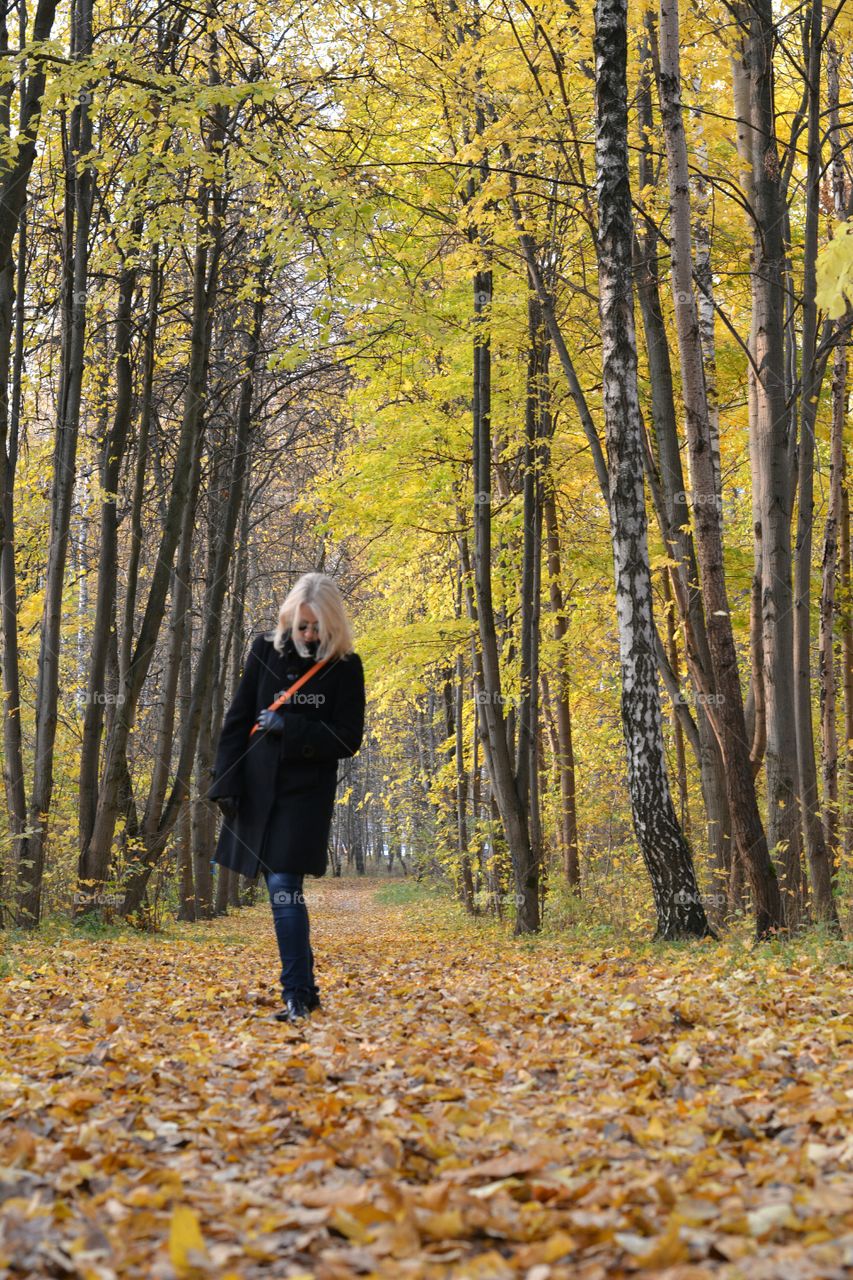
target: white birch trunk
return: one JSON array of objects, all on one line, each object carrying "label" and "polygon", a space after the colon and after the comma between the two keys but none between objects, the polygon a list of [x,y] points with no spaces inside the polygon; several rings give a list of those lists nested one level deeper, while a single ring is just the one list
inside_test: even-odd
[{"label": "white birch trunk", "polygon": [[632,227],[627,134],[627,0],[598,0],[596,7],[596,165],[599,227],[597,243],[610,518],[613,549],[622,680],[622,717],[634,827],[652,885],[658,919],[658,937],[705,936],[710,930],[697,886],[691,853],[680,827],[672,801],[665,765],[661,709],[657,677],[644,489],[632,277]]}]

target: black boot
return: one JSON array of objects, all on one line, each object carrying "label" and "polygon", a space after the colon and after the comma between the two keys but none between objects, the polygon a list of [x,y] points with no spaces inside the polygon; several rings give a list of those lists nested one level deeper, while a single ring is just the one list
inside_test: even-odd
[{"label": "black boot", "polygon": [[276,1020],[287,1022],[297,1022],[310,1016],[311,1009],[302,997],[297,994],[288,994],[284,999],[283,1008],[275,1016]]}]

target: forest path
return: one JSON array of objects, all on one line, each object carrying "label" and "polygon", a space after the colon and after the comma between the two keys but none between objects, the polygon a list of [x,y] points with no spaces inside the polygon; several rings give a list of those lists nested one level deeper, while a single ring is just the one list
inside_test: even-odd
[{"label": "forest path", "polygon": [[853,1263],[853,1017],[848,968],[816,966],[813,957],[709,942],[668,948],[574,950],[567,939],[506,939],[491,922],[466,922],[451,905],[378,880],[306,880],[317,978],[325,1008],[297,1027],[276,1023],[278,962],[268,902],[215,921],[169,928],[166,936],[32,938],[7,946],[0,1004],[0,1278],[316,1277],[585,1280],[638,1275],[765,1279],[849,1276]]}]

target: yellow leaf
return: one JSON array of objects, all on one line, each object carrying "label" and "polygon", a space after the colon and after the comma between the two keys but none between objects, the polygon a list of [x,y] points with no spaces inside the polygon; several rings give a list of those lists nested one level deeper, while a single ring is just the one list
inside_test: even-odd
[{"label": "yellow leaf", "polygon": [[747,1218],[750,1235],[758,1238],[770,1235],[778,1228],[796,1228],[797,1221],[788,1202],[774,1202],[760,1207],[747,1213]]},{"label": "yellow leaf", "polygon": [[653,1116],[650,1120],[645,1132],[645,1136],[652,1139],[659,1140],[664,1138],[665,1134],[664,1128],[659,1117]]},{"label": "yellow leaf", "polygon": [[617,1232],[613,1239],[643,1267],[658,1269],[688,1261],[689,1250],[686,1242],[680,1238],[678,1221],[673,1220],[664,1234],[656,1238],[651,1239],[629,1232]]},{"label": "yellow leaf", "polygon": [[188,1259],[188,1253],[192,1250],[204,1255],[205,1249],[197,1214],[193,1209],[185,1205],[176,1205],[173,1210],[170,1227],[169,1252],[172,1263],[179,1275],[184,1274],[191,1270],[192,1264]]},{"label": "yellow leaf", "polygon": [[351,1214],[341,1207],[335,1209],[328,1219],[328,1226],[358,1244],[367,1244],[370,1240],[370,1231]]},{"label": "yellow leaf", "polygon": [[427,1215],[418,1218],[418,1228],[424,1236],[436,1240],[460,1238],[464,1237],[467,1233],[461,1212],[457,1209]]},{"label": "yellow leaf", "polygon": [[555,1262],[566,1254],[573,1252],[578,1249],[578,1243],[571,1235],[562,1231],[558,1231],[545,1242],[540,1258],[543,1263],[551,1263]]}]

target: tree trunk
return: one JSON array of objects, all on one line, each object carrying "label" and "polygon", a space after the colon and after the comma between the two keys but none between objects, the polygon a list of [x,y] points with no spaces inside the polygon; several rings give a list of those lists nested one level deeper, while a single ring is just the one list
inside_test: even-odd
[{"label": "tree trunk", "polygon": [[188,805],[182,812],[176,825],[177,873],[179,889],[179,899],[177,917],[180,921],[192,922],[196,920],[194,879],[191,848],[190,809]]},{"label": "tree trunk", "polygon": [[819,680],[822,738],[825,836],[831,868],[837,864],[839,849],[839,817],[838,753],[836,677],[834,637],[836,576],[838,569],[838,547],[842,500],[843,436],[846,414],[847,382],[847,354],[845,338],[841,338],[835,350],[832,385],[832,420],[828,506],[824,537],[819,623]]},{"label": "tree trunk", "polygon": [[545,490],[544,511],[547,545],[550,606],[553,616],[553,635],[557,648],[555,679],[554,710],[557,744],[556,758],[560,789],[560,824],[564,874],[570,887],[578,892],[581,883],[577,815],[575,766],[573,745],[570,694],[570,678],[567,645],[563,642],[568,632],[568,621],[561,583],[560,541],[553,487],[549,486]]},{"label": "tree trunk", "polygon": [[650,876],[658,919],[657,937],[706,936],[711,932],[698,890],[690,849],[678,824],[666,776],[661,713],[656,674],[655,643],[647,537],[632,284],[632,229],[627,127],[627,0],[597,0],[595,13],[596,109],[596,163],[599,223],[597,241],[610,516],[622,674],[622,716],[634,828]]},{"label": "tree trunk", "polygon": [[[467,911],[474,915],[474,890],[469,848],[467,810],[468,800],[468,778],[465,764],[464,741],[464,706],[466,674],[464,653],[460,650],[456,655],[454,679],[452,694],[452,729],[454,744],[456,846],[463,902]],[[454,588],[454,616],[461,621],[463,589],[462,567],[459,563]]]},{"label": "tree trunk", "polygon": [[125,594],[118,660],[121,687],[125,686],[129,675],[138,589],[139,571],[143,541],[143,512],[145,501],[145,488],[152,420],[154,416],[153,386],[160,300],[164,273],[159,254],[159,246],[155,242],[150,253],[149,282],[142,350],[142,382],[136,448],[136,460],[129,515],[130,531],[130,544],[125,580]]},{"label": "tree trunk", "polygon": [[[178,811],[176,823],[187,813],[188,850],[187,857],[193,871],[194,898],[193,907],[195,919],[211,919],[215,913],[214,892],[214,873],[212,862],[215,821],[212,804],[202,798],[196,806],[185,802]],[[190,614],[184,637],[184,660],[181,665],[181,737],[183,737],[192,701],[193,681],[193,620]],[[137,895],[143,891],[152,867],[146,866],[134,884],[127,887]],[[216,889],[218,893],[224,868],[216,868]],[[148,849],[152,849],[156,830]]]},{"label": "tree trunk", "polygon": [[492,594],[491,533],[491,361],[488,318],[492,300],[492,274],[490,269],[480,269],[474,277],[474,306],[475,320],[473,417],[474,421],[473,461],[474,465],[474,530],[475,536],[474,573],[483,680],[480,709],[489,743],[490,781],[509,847],[516,895],[515,934],[536,932],[540,926],[538,900],[538,866],[531,846],[525,804],[518,792],[507,741]]},{"label": "tree trunk", "polygon": [[[679,800],[679,821],[686,838],[690,838],[690,814],[686,756],[685,751],[684,734],[676,708],[673,706],[671,714],[671,727],[675,753]],[[666,612],[666,648],[669,661],[677,680],[680,686],[680,659],[674,613],[674,605],[669,572],[665,567],[660,576]]]},{"label": "tree trunk", "polygon": [[[29,178],[35,156],[39,129],[42,122],[42,101],[45,89],[47,60],[30,59],[20,67],[27,74],[20,79],[21,106],[15,145],[15,161],[0,163],[0,270],[13,260],[12,247],[27,200]],[[32,44],[40,45],[50,39],[58,0],[39,0],[33,25]],[[22,48],[26,40],[26,11],[21,5],[19,39]],[[0,324],[11,324],[11,315],[7,313],[0,320]]]},{"label": "tree trunk", "polygon": [[[753,483],[751,496],[753,535],[753,576],[751,592],[750,633],[750,682],[745,711],[747,727],[750,740],[753,776],[757,776],[763,763],[766,749],[766,709],[764,691],[764,656],[762,610],[762,530],[757,488]],[[736,147],[740,162],[739,183],[751,210],[753,205],[753,149],[757,144],[752,125],[751,80],[748,9],[742,3],[735,3],[733,11],[738,21],[736,49],[731,58]],[[747,349],[750,355],[747,373],[749,448],[753,477],[758,471],[756,373],[750,356],[755,350],[754,323],[755,313],[753,308]]]},{"label": "tree trunk", "polygon": [[769,842],[781,864],[783,901],[787,925],[796,926],[802,911],[801,841],[794,691],[791,531],[793,488],[790,466],[791,446],[786,398],[784,318],[785,312],[785,258],[783,238],[784,213],[776,135],[773,58],[776,33],[770,0],[754,0],[748,11],[749,92],[753,207],[752,316],[756,473],[753,479],[761,541],[763,676],[766,716],[766,764]]},{"label": "tree trunk", "polygon": [[[222,659],[222,672],[226,671],[230,660],[229,704],[240,678],[242,654],[245,648],[243,641],[243,632],[248,570],[249,517],[253,497],[248,480],[252,473],[252,439],[246,456],[247,480],[242,497],[240,526],[234,563],[232,602],[230,614],[229,636]],[[224,715],[224,681],[214,682],[214,699],[211,711],[211,722],[213,726],[221,726]],[[231,879],[229,905],[238,908],[241,904],[242,886],[252,884],[235,874]],[[335,867],[333,858],[333,874],[340,874]]]},{"label": "tree trunk", "polygon": [[134,244],[131,257],[125,259],[120,275],[115,344],[116,376],[116,405],[111,430],[105,434],[100,463],[101,493],[101,523],[95,615],[90,642],[89,673],[80,756],[79,795],[79,846],[84,848],[91,834],[97,802],[98,769],[105,703],[105,678],[108,636],[115,617],[118,564],[118,522],[116,504],[131,418],[133,395],[133,382],[131,366],[132,311],[138,273],[138,242],[143,230],[143,219],[135,219],[131,233]]},{"label": "tree trunk", "polygon": [[[22,924],[33,926],[39,923],[49,815],[54,778],[54,753],[58,712],[60,656],[64,585],[80,423],[88,279],[89,236],[94,195],[94,175],[89,160],[80,165],[80,156],[88,156],[92,145],[92,125],[87,94],[82,93],[73,109],[65,156],[65,205],[62,313],[63,353],[53,463],[48,561],[41,632],[36,693],[35,759],[28,823],[31,832],[22,842],[18,874],[18,903]],[[72,13],[71,60],[86,59],[92,52],[92,0],[79,0]]]},{"label": "tree trunk", "polygon": [[802,365],[798,480],[799,492],[794,572],[795,723],[803,826],[813,899],[813,917],[837,935],[841,932],[832,887],[831,867],[821,818],[813,731],[811,669],[811,596],[814,454],[814,434],[821,380],[816,356],[817,340],[816,267],[820,195],[822,127],[820,93],[822,46],[822,0],[811,0],[808,23],[808,125],[802,316]]},{"label": "tree trunk", "polygon": [[[724,524],[725,512],[722,503],[722,482],[716,361],[714,275],[711,256],[712,218],[712,185],[706,178],[709,168],[708,148],[705,139],[703,114],[700,109],[692,111],[698,165],[691,176],[693,215],[694,273],[698,288],[698,318],[702,351],[711,449],[713,460],[716,490],[720,511],[721,524]],[[695,75],[694,90],[701,90],[701,76]]]},{"label": "tree trunk", "polygon": [[691,216],[688,160],[680,93],[679,23],[678,0],[660,0],[660,92],[668,165],[670,204],[672,276],[686,428],[693,487],[693,516],[710,655],[716,694],[716,720],[719,725],[733,832],[738,852],[745,865],[752,888],[758,937],[764,937],[784,924],[778,885],[761,821],[752,774],[724,568],[719,499],[705,383],[698,314],[692,284]]},{"label": "tree trunk", "polygon": [[841,649],[844,695],[844,735],[845,741],[842,810],[844,820],[842,841],[845,857],[849,857],[853,851],[853,742],[853,615],[851,611],[851,563],[850,508],[844,458],[842,454],[842,479],[840,539],[840,609]]},{"label": "tree trunk", "polygon": [[[191,466],[189,492],[183,515],[180,539],[171,588],[171,611],[158,719],[152,727],[155,741],[149,788],[142,824],[143,848],[139,855],[143,866],[148,852],[157,839],[161,813],[171,771],[176,719],[180,707],[184,722],[190,705],[186,693],[191,684],[192,662],[192,560],[193,539],[201,476],[201,452],[196,451]],[[137,866],[128,879],[131,883],[141,877],[141,867]],[[132,910],[137,910],[142,900],[141,892],[134,902]]]},{"label": "tree trunk", "polygon": [[[715,710],[715,687],[690,519],[687,488],[681,458],[668,334],[664,322],[659,280],[660,238],[653,222],[647,220],[643,234],[635,239],[635,277],[642,318],[649,372],[652,418],[660,463],[660,478],[664,511],[655,503],[662,540],[678,566],[670,568],[673,593],[684,631],[686,664],[693,687],[696,721],[695,740],[689,735],[698,762],[706,818],[705,836],[716,881],[731,864],[731,824],[722,754],[711,718]],[[646,33],[640,43],[640,82],[637,99],[641,133],[639,173],[642,188],[655,185],[657,181],[656,161],[652,151],[655,126],[652,103],[655,32],[653,15],[647,12],[645,20]],[[675,684],[673,705],[684,733],[685,708],[681,702],[680,685]]]},{"label": "tree trunk", "polygon": [[523,482],[523,518],[520,614],[520,690],[515,767],[516,790],[524,806],[530,847],[530,868],[535,870],[537,893],[543,864],[541,820],[539,805],[539,650],[542,536],[542,488],[543,452],[547,445],[541,434],[541,407],[547,400],[548,362],[548,341],[537,299],[531,294],[528,298],[528,355]]},{"label": "tree trunk", "polygon": [[[3,728],[3,772],[10,832],[15,839],[12,846],[13,866],[21,851],[20,837],[27,827],[27,811],[20,709],[21,703],[17,606],[14,487],[20,430],[24,355],[24,299],[27,275],[27,219],[24,198],[29,176],[29,165],[22,169],[19,152],[18,179],[21,188],[10,191],[5,174],[0,181],[3,201],[0,219],[7,209],[6,201],[19,213],[17,255],[13,249],[13,239],[9,239],[0,263],[0,609],[2,634]],[[8,80],[0,97],[0,125],[9,135],[13,84]],[[0,873],[0,927],[4,926],[6,908],[15,916]],[[23,78],[19,81],[20,118],[27,118],[28,81]],[[0,16],[0,54],[8,51],[8,33],[4,16]],[[19,45],[26,43],[26,10],[19,8]]]}]

